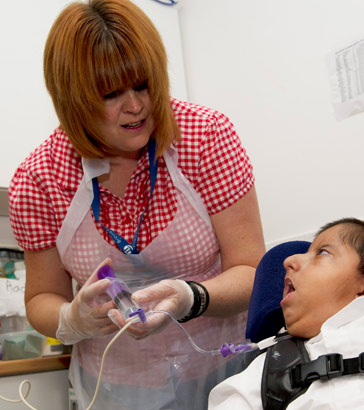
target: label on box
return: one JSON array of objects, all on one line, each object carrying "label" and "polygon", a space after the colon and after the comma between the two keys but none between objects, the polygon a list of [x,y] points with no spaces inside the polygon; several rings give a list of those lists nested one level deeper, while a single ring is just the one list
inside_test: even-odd
[{"label": "label on box", "polygon": [[20,279],[16,279],[0,278],[0,316],[26,316],[25,309],[24,299],[25,285],[25,277]]}]

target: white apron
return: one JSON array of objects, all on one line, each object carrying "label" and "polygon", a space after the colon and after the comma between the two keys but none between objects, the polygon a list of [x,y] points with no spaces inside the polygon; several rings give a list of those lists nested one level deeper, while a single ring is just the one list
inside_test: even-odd
[{"label": "white apron", "polygon": [[[198,281],[204,281],[221,273],[221,264],[219,246],[208,214],[200,197],[177,167],[177,153],[170,147],[163,156],[176,191],[178,203],[175,217],[161,233],[144,249],[138,254],[126,255],[103,239],[97,230],[90,209],[93,197],[92,178],[108,172],[109,164],[107,160],[83,160],[84,176],[72,201],[67,214],[57,238],[57,248],[64,267],[81,286],[99,263],[107,257],[112,258],[112,265],[117,275],[134,291],[167,278],[179,278]],[[207,395],[214,385],[239,370],[240,360],[200,354],[194,349],[182,331],[172,322],[164,331],[141,340],[135,340],[126,334],[122,335],[112,347],[107,357],[100,391],[93,409],[167,410],[202,410],[207,407]],[[75,391],[81,409],[87,408],[93,396],[99,371],[102,354],[112,336],[88,339],[74,345],[70,369],[70,379]],[[245,325],[245,314],[229,318],[215,318],[200,317],[183,325],[197,345],[206,350],[211,350],[227,342],[235,343],[244,341]]]}]

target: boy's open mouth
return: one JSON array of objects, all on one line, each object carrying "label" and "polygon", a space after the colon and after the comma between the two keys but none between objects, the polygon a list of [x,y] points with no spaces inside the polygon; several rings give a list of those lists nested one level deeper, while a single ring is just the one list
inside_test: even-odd
[{"label": "boy's open mouth", "polygon": [[285,285],[286,289],[286,294],[288,294],[295,291],[295,288],[291,280],[288,278],[286,281]]},{"label": "boy's open mouth", "polygon": [[290,278],[286,278],[284,284],[285,284],[284,286],[283,297],[280,303],[282,307],[286,305],[290,299],[288,296],[295,292],[295,287],[293,284],[293,283]]},{"label": "boy's open mouth", "polygon": [[291,293],[293,293],[295,290],[295,288],[291,279],[290,278],[286,278],[285,280],[285,284],[284,288],[283,297],[284,298]]}]

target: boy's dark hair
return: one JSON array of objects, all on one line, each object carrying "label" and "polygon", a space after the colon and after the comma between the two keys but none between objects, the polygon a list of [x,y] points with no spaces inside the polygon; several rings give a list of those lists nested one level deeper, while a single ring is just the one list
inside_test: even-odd
[{"label": "boy's dark hair", "polygon": [[316,237],[325,231],[335,226],[340,225],[344,225],[340,233],[340,238],[343,244],[348,245],[356,251],[360,259],[358,268],[364,275],[364,221],[354,218],[343,218],[329,223],[320,228],[320,229],[315,236]]}]

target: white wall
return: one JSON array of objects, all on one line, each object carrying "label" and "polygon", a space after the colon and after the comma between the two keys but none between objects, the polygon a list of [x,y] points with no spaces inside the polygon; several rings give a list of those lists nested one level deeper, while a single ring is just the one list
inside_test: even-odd
[{"label": "white wall", "polygon": [[0,30],[0,54],[1,58],[0,75],[0,118],[1,130],[0,139],[1,143],[0,186],[7,187],[10,179],[18,164],[38,145],[49,135],[51,130],[55,128],[57,121],[51,102],[44,85],[42,67],[42,52],[47,34],[55,17],[60,10],[64,2],[57,0],[39,2],[22,0],[3,2],[2,7]]},{"label": "white wall", "polygon": [[321,225],[334,219],[346,216],[364,217],[363,161],[364,145],[364,113],[340,122],[335,121],[331,100],[331,92],[326,61],[327,54],[337,47],[364,36],[364,2],[355,0],[308,0],[304,1],[280,0],[180,0],[179,9],[188,94],[191,101],[219,109],[232,119],[253,162],[266,242],[270,244],[295,237],[308,237]]}]

